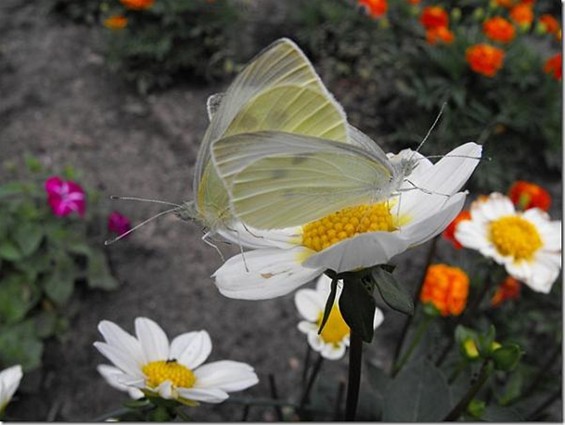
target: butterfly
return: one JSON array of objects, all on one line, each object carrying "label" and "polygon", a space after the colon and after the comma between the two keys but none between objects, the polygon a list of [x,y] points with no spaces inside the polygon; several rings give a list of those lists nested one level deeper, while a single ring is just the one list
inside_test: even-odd
[{"label": "butterfly", "polygon": [[[211,159],[211,147],[214,141],[220,139],[226,141],[239,134],[252,134],[256,132],[270,131],[322,138],[338,143],[348,143],[350,129],[343,109],[326,88],[310,62],[297,45],[289,39],[284,38],[276,41],[262,51],[248,63],[224,93],[213,95],[208,99],[207,108],[210,121],[199,149],[195,166],[193,189],[196,199],[179,204],[170,204],[173,208],[158,215],[174,212],[183,220],[193,220],[203,225],[208,231],[204,237],[229,229],[236,219],[233,215],[224,181],[220,178]],[[138,198],[128,197],[123,199],[141,200]]]}]

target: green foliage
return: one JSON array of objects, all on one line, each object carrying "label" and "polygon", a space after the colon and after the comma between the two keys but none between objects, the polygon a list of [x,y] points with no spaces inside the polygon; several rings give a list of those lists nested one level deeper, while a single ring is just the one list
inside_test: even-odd
[{"label": "green foliage", "polygon": [[[298,24],[297,39],[317,64],[325,81],[344,104],[351,123],[377,136],[377,141],[393,151],[416,146],[424,137],[445,102],[445,109],[439,124],[422,150],[427,155],[444,154],[454,147],[468,141],[477,141],[485,146],[484,156],[492,159],[481,164],[474,178],[475,186],[484,190],[499,190],[518,178],[527,179],[544,171],[556,173],[560,170],[561,134],[561,84],[543,72],[545,60],[559,49],[559,44],[551,34],[539,35],[534,29],[518,32],[516,39],[507,45],[490,42],[505,51],[504,67],[493,77],[486,77],[471,70],[465,58],[466,49],[474,44],[489,42],[481,30],[482,20],[495,16],[508,16],[507,10],[490,6],[488,0],[470,0],[457,5],[460,9],[446,7],[451,14],[450,30],[455,34],[454,43],[429,45],[426,41],[424,28],[418,21],[422,6],[409,6],[405,0],[389,0],[389,9],[385,17],[375,20],[351,5],[355,2],[313,0],[306,4],[294,5],[292,19]],[[550,0],[539,0],[535,6],[536,16],[553,10]],[[475,11],[481,7],[484,15],[479,19]]]},{"label": "green foliage", "polygon": [[[77,286],[109,290],[117,288],[117,282],[111,274],[103,248],[100,222],[105,219],[97,209],[93,194],[88,198],[88,210],[84,219],[75,215],[56,217],[47,204],[47,196],[43,187],[46,176],[37,160],[28,157],[26,164],[30,174],[26,181],[14,181],[0,185],[0,368],[19,363],[26,372],[40,366],[44,339],[59,335],[65,328],[64,322],[68,317],[67,305]],[[71,177],[76,173],[71,169],[67,169],[64,174]],[[93,237],[99,241],[93,244]]]},{"label": "green foliage", "polygon": [[140,92],[145,93],[151,89],[168,86],[175,81],[193,78],[217,79],[231,74],[234,70],[234,58],[235,54],[233,41],[236,36],[239,21],[236,6],[227,0],[208,1],[204,0],[159,0],[145,10],[127,10],[116,2],[104,2],[105,17],[120,15],[127,19],[127,26],[120,30],[107,29],[107,55],[110,66],[128,81],[134,82]]}]

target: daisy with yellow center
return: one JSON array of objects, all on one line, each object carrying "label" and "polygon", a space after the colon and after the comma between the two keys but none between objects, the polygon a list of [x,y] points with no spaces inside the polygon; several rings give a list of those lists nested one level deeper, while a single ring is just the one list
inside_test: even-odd
[{"label": "daisy with yellow center", "polygon": [[[345,322],[339,309],[338,302],[341,291],[341,284],[338,284],[337,292],[335,301],[327,321],[321,333],[318,334],[324,311],[326,302],[329,296],[331,281],[326,275],[322,275],[317,282],[316,289],[302,289],[296,292],[295,297],[295,304],[301,316],[305,319],[298,324],[298,329],[307,335],[308,342],[313,350],[319,352],[325,359],[335,360],[343,357],[349,344],[350,338],[350,328]],[[373,324],[375,329],[383,322],[383,312],[376,307]]]},{"label": "daisy with yellow center", "polygon": [[112,387],[129,392],[131,398],[140,398],[144,396],[160,397],[166,399],[174,399],[185,404],[194,405],[200,402],[219,403],[228,398],[228,393],[245,389],[257,383],[258,379],[252,367],[244,363],[226,360],[202,365],[210,353],[212,347],[210,337],[206,331],[187,332],[178,336],[170,342],[164,331],[152,320],[138,317],[135,321],[136,337],[129,334],[117,325],[109,321],[101,321],[98,327],[106,342],[94,342],[95,347],[116,366],[101,365],[97,368]]},{"label": "daisy with yellow center", "polygon": [[498,263],[504,265],[508,274],[524,283],[537,292],[549,293],[561,270],[561,221],[551,221],[547,213],[538,208],[532,208],[522,212],[517,212],[511,200],[500,193],[493,193],[487,198],[483,198],[474,202],[471,208],[471,218],[459,224],[456,231],[456,238],[465,247],[478,250],[484,257],[492,258]]},{"label": "daisy with yellow center", "polygon": [[414,246],[424,243],[443,231],[462,209],[466,194],[459,191],[473,172],[481,155],[481,146],[474,143],[467,143],[453,150],[435,164],[416,152],[405,150],[396,155],[389,155],[390,162],[415,161],[416,167],[397,192],[382,202],[348,207],[312,222],[293,228],[267,230],[257,230],[239,223],[232,223],[230,232],[219,232],[224,238],[243,248],[252,249],[231,258],[213,274],[216,284],[222,294],[230,298],[247,299],[267,299],[284,295],[317,278],[329,269],[338,273],[367,268],[380,264],[386,264],[395,256]]}]

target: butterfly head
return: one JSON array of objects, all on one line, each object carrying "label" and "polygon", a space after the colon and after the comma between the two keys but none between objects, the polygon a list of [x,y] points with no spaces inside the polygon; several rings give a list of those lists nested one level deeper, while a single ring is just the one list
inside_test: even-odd
[{"label": "butterfly head", "polygon": [[176,216],[185,221],[192,221],[196,220],[199,216],[197,206],[195,201],[191,200],[192,201],[187,201],[182,203],[175,213]]}]

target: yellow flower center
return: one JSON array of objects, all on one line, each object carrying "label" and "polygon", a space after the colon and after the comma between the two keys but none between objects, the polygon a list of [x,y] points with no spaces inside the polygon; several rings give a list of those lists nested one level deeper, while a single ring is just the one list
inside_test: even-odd
[{"label": "yellow flower center", "polygon": [[[344,320],[341,314],[337,305],[334,305],[331,310],[327,321],[320,335],[323,340],[327,343],[337,344],[343,340],[346,336],[350,334],[350,329]],[[318,328],[321,324],[323,316],[323,311],[319,316],[317,323]]]},{"label": "yellow flower center", "polygon": [[365,232],[385,231],[389,232],[395,230],[394,220],[390,212],[390,202],[382,202],[376,204],[351,207],[346,208],[331,214],[319,220],[315,221],[303,226],[302,244],[307,247],[316,251],[320,251],[343,240]]},{"label": "yellow flower center", "polygon": [[543,244],[540,236],[536,228],[533,224],[519,216],[506,216],[490,223],[489,238],[496,247],[499,253],[505,256],[511,256],[517,260],[527,260],[531,259],[533,255]]},{"label": "yellow flower center", "polygon": [[196,380],[196,378],[192,371],[186,367],[180,364],[175,360],[169,360],[165,361],[153,361],[143,366],[142,371],[145,375],[147,379],[147,386],[151,388],[155,388],[168,379],[176,387],[189,388],[193,386]]}]

